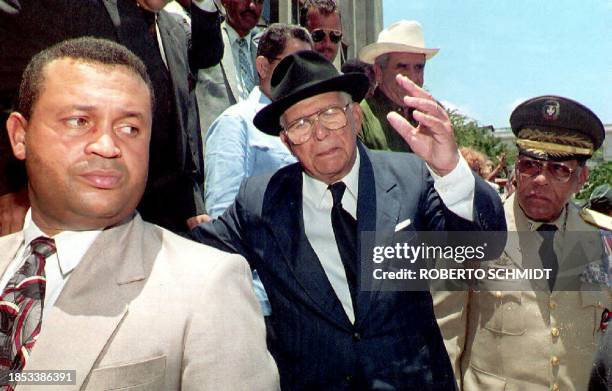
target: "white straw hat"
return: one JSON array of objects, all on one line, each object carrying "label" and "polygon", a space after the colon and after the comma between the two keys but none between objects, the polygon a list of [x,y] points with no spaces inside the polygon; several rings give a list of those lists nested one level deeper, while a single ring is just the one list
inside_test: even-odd
[{"label": "white straw hat", "polygon": [[359,51],[359,59],[364,62],[371,64],[375,62],[376,58],[383,54],[395,52],[403,52],[424,54],[428,60],[438,53],[439,49],[425,48],[423,32],[419,22],[402,20],[393,24],[379,33],[377,42],[366,46]]}]

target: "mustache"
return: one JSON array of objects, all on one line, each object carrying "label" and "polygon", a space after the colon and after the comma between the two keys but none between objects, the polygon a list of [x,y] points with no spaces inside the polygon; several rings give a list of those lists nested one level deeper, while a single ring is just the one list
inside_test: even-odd
[{"label": "mustache", "polygon": [[257,16],[257,14],[253,11],[249,9],[246,10],[241,12],[240,15],[244,17],[245,16],[248,14],[250,14],[253,18],[258,19]]},{"label": "mustache", "polygon": [[78,173],[83,173],[98,170],[110,171],[111,170],[119,172],[122,174],[127,174],[127,169],[123,163],[116,159],[106,159],[99,157],[92,157],[88,159],[80,162],[75,167]]}]

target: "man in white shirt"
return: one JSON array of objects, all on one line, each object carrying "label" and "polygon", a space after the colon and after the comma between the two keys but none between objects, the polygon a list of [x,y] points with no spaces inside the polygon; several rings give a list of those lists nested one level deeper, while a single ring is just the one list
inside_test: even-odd
[{"label": "man in white shirt", "polygon": [[368,151],[355,139],[361,124],[360,102],[368,88],[368,78],[362,74],[340,74],[326,58],[314,51],[301,51],[286,57],[276,66],[271,81],[272,103],[259,111],[254,120],[255,125],[265,133],[278,135],[299,161],[272,174],[247,179],[242,185],[236,200],[219,218],[195,228],[192,233],[198,240],[245,256],[253,268],[257,269],[268,295],[272,311],[269,321],[269,347],[279,366],[282,388],[289,390],[335,389],[342,390],[423,388],[441,390],[454,389],[454,376],[434,316],[429,292],[367,291],[363,283],[368,280],[359,259],[370,250],[366,232],[376,231],[376,237],[387,238],[402,230],[505,230],[501,201],[489,185],[474,177],[459,154],[447,114],[428,94],[404,77],[397,77],[408,95],[404,103],[413,107],[420,124],[416,129],[396,113],[389,114],[389,119],[418,155]]},{"label": "man in white shirt", "polygon": [[146,184],[154,95],[144,64],[123,46],[106,40],[83,38],[63,42],[36,55],[25,70],[16,112],[11,113],[6,126],[15,158],[25,161],[31,205],[23,231],[0,239],[1,300],[0,355],[0,378],[3,386],[14,384],[21,371],[73,370],[69,383],[56,384],[62,389],[103,389],[138,388],[172,390],[177,389],[224,389],[265,390],[279,388],[276,367],[266,348],[263,320],[252,290],[249,268],[243,260],[191,242],[160,227],[144,222],[135,211]]}]

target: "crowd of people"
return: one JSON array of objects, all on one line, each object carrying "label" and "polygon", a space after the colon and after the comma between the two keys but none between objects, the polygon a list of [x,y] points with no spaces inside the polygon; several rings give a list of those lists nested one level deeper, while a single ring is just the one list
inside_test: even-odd
[{"label": "crowd of people", "polygon": [[[299,25],[261,23],[264,0],[84,0],[78,1],[0,0],[0,333],[0,388],[22,390],[44,383],[61,389],[258,390],[608,390],[612,385],[612,344],[608,327],[612,302],[612,192],[609,186],[598,189],[582,210],[571,202],[590,176],[586,162],[604,142],[605,130],[596,113],[573,99],[551,95],[535,97],[519,104],[509,116],[519,155],[510,174],[501,155],[496,165],[477,150],[458,147],[447,110],[423,87],[425,66],[440,50],[426,47],[422,25],[408,19],[388,26],[353,59],[344,61],[341,7],[335,0],[300,0]],[[457,281],[458,289],[378,285],[369,272],[373,251],[428,231],[449,234],[445,244],[461,246],[450,232],[464,232],[470,245],[486,233],[500,233],[484,261],[453,266],[487,275],[539,269],[548,271],[545,280],[472,279]],[[495,178],[504,170],[508,192],[502,201]],[[380,267],[393,276],[397,266],[387,261]]]}]

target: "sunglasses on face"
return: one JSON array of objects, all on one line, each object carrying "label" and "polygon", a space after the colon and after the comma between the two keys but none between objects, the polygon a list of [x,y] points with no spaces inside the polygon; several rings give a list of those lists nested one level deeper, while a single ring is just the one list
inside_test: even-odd
[{"label": "sunglasses on face", "polygon": [[564,183],[568,181],[575,170],[563,163],[559,162],[535,160],[528,158],[522,157],[517,160],[516,168],[520,174],[530,177],[538,176],[545,168],[549,174],[559,182]]},{"label": "sunglasses on face", "polygon": [[318,43],[324,40],[326,35],[329,35],[329,38],[332,43],[337,43],[341,40],[343,35],[341,31],[335,30],[316,29],[311,32],[311,36],[314,42]]}]

